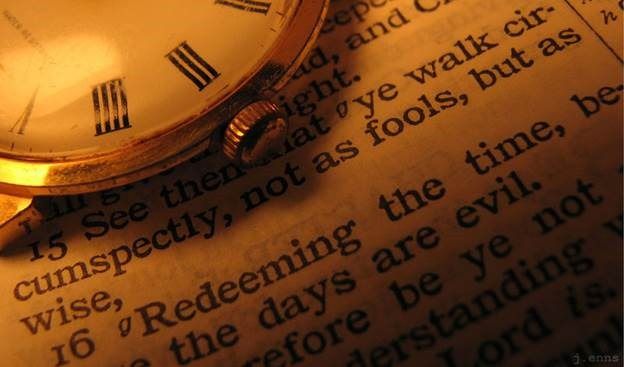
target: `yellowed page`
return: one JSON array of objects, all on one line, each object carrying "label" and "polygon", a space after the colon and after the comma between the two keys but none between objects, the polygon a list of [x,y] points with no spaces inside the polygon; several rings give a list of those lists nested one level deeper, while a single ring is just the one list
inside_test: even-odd
[{"label": "yellowed page", "polygon": [[291,84],[274,99],[290,116],[292,126],[285,153],[264,166],[242,172],[216,154],[204,154],[166,173],[127,187],[87,195],[39,200],[49,217],[40,228],[28,233],[0,258],[0,364],[4,366],[365,366],[564,366],[622,362],[622,8],[617,1],[382,0],[334,1],[318,44]]}]

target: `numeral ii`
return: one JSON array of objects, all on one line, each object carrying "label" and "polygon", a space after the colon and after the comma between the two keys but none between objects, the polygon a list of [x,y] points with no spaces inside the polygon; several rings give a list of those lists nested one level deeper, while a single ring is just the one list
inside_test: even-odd
[{"label": "numeral ii", "polygon": [[266,15],[271,7],[271,3],[267,1],[245,0],[215,0],[215,4],[227,6],[237,9],[250,12],[259,13]]}]

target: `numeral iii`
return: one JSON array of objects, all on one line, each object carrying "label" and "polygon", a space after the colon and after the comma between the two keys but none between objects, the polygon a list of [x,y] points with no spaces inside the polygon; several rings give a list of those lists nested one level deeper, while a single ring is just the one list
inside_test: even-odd
[{"label": "numeral iii", "polygon": [[199,56],[185,41],[166,55],[169,61],[181,72],[197,86],[200,91],[210,84],[215,79],[220,75],[217,70]]}]

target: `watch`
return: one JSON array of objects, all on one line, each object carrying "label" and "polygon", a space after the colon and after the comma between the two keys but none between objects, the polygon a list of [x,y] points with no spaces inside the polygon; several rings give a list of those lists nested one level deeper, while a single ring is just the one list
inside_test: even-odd
[{"label": "watch", "polygon": [[244,164],[250,164],[272,150],[286,133],[287,120],[269,98],[287,82],[302,61],[319,32],[330,0],[177,0],[82,2],[63,0],[51,2],[23,0],[6,2],[0,8],[0,248],[21,235],[20,222],[41,218],[31,202],[35,195],[66,195],[100,190],[130,183],[160,172],[199,153],[216,141],[220,142],[226,155]]}]

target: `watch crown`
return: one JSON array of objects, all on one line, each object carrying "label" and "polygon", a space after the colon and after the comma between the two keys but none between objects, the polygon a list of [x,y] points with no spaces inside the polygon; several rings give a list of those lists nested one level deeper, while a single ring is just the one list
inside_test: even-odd
[{"label": "watch crown", "polygon": [[281,147],[286,135],[288,124],[285,117],[276,105],[271,102],[265,100],[261,100],[248,105],[237,114],[234,117],[228,125],[224,136],[223,151],[228,157],[245,165],[252,165],[267,157],[269,153],[277,151]]}]

